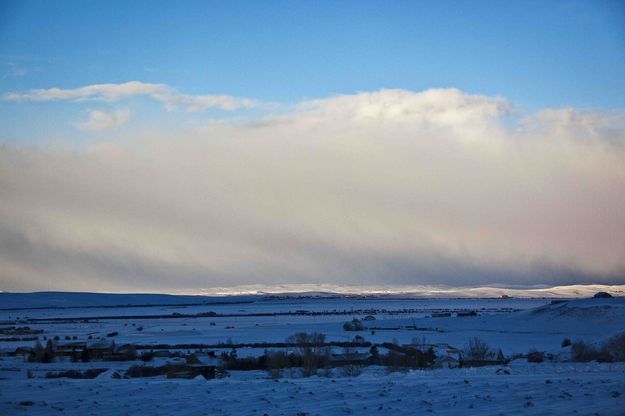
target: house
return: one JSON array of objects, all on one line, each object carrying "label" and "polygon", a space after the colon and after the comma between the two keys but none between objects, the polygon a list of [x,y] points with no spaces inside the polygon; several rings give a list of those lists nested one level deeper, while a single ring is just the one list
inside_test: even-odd
[{"label": "house", "polygon": [[459,360],[450,356],[442,356],[444,357],[439,357],[435,359],[434,366],[436,368],[456,368],[460,366]]},{"label": "house", "polygon": [[88,357],[91,359],[102,359],[113,354],[115,350],[115,344],[113,341],[103,340],[102,341],[98,341],[87,343],[86,348]]},{"label": "house", "polygon": [[31,347],[26,346],[22,346],[16,348],[14,353],[12,354],[15,356],[20,356],[29,357],[30,355],[34,354],[34,349]]},{"label": "house", "polygon": [[370,358],[370,353],[366,352],[351,352],[347,353],[332,353],[330,356],[330,362],[335,365],[360,364],[364,363]]},{"label": "house", "polygon": [[463,352],[462,350],[455,348],[448,348],[446,351],[446,355],[459,361]]}]

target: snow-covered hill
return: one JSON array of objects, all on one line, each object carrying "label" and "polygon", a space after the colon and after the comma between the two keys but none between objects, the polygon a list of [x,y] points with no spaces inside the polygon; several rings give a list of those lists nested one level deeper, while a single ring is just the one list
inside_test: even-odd
[{"label": "snow-covered hill", "polygon": [[625,285],[575,285],[538,288],[529,288],[475,287],[471,288],[453,287],[419,286],[345,286],[322,284],[317,285],[303,284],[267,286],[260,285],[238,286],[227,288],[216,288],[167,294],[126,294],[71,292],[50,292],[16,293],[0,292],[0,309],[20,308],[117,306],[140,305],[155,305],[208,304],[218,302],[248,302],[263,296],[300,297],[317,297],[356,296],[404,298],[435,298],[439,299],[452,298],[498,298],[502,297],[527,298],[588,298],[601,291],[610,293],[614,296],[625,296]]}]

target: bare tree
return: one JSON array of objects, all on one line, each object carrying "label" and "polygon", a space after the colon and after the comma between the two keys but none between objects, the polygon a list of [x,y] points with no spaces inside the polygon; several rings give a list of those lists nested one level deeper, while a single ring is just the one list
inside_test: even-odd
[{"label": "bare tree", "polygon": [[468,344],[465,348],[464,353],[464,358],[467,360],[472,360],[479,361],[491,359],[494,355],[494,353],[487,344],[478,337],[475,337],[470,339]]},{"label": "bare tree", "polygon": [[324,347],[325,339],[325,334],[317,333],[316,332],[308,333],[300,332],[287,337],[286,342],[292,344],[296,345],[301,356],[301,362],[302,374],[305,378],[311,376],[317,373],[317,369],[323,367],[328,360],[329,350]]}]

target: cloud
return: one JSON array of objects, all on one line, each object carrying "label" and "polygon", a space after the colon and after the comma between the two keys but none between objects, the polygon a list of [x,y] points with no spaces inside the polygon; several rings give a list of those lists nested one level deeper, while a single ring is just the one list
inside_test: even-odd
[{"label": "cloud", "polygon": [[130,110],[116,110],[107,112],[103,110],[88,110],[88,119],[82,122],[76,123],[76,127],[83,130],[100,131],[118,127],[127,123],[130,119]]},{"label": "cloud", "polygon": [[100,142],[86,150],[0,148],[0,280],[4,290],[50,289],[155,291],[265,283],[402,284],[475,285],[493,283],[521,285],[593,282],[625,283],[625,141],[622,113],[583,112],[572,109],[547,109],[532,115],[519,114],[505,98],[473,95],[451,88],[422,91],[386,90],[338,96],[301,103],[294,111],[245,123],[211,122],[199,129],[182,131],[166,136],[139,136],[132,140]]},{"label": "cloud", "polygon": [[33,89],[23,93],[10,92],[3,95],[5,101],[19,102],[74,101],[72,102],[95,101],[114,102],[138,96],[144,96],[149,97],[164,104],[168,110],[183,108],[189,111],[199,111],[216,108],[222,110],[231,111],[243,108],[251,108],[259,105],[258,101],[247,98],[241,98],[223,95],[188,95],[179,93],[174,89],[164,84],[145,83],[137,81],[131,81],[124,83],[95,84],[73,89],[50,88],[46,89]]}]

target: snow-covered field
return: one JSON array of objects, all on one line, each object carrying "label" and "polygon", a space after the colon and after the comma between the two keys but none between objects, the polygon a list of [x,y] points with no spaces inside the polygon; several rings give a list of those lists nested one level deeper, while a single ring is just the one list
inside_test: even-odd
[{"label": "snow-covered field", "polygon": [[[181,414],[234,415],[425,414],[625,414],[625,363],[570,362],[571,346],[561,346],[564,338],[598,344],[625,330],[625,298],[577,299],[553,302],[553,298],[473,299],[411,298],[407,296],[369,296],[271,297],[249,294],[225,297],[73,294],[0,294],[0,328],[27,328],[33,334],[0,335],[0,414]],[[29,362],[21,355],[11,355],[19,347],[32,347],[34,335],[43,343],[58,336],[57,344],[115,341],[115,345],[200,344],[204,347],[198,357],[210,350],[220,354],[219,344],[281,343],[295,332],[319,332],[326,335],[326,342],[346,342],[358,335],[384,352],[382,343],[411,344],[416,337],[437,348],[437,354],[465,348],[470,338],[477,337],[510,359],[538,349],[552,359],[539,363],[528,363],[524,357],[512,360],[509,364],[471,368],[412,370],[390,372],[384,366],[370,365],[358,377],[345,377],[338,367],[308,378],[294,376],[273,380],[264,371],[231,371],[224,379],[167,379],[163,376],[143,378],[112,378],[113,373],[121,374],[132,365],[166,364],[167,357],[146,364],[140,361],[108,361],[72,362],[66,357],[49,363]],[[92,368],[108,369],[94,379],[46,379],[46,373]],[[364,331],[344,331],[343,323],[368,316]],[[238,357],[261,357],[265,348],[238,348]],[[475,311],[477,316],[456,316],[467,311]],[[186,345],[180,352],[194,352]],[[365,354],[370,347],[356,349]],[[443,312],[451,316],[435,317]]]},{"label": "snow-covered field", "polygon": [[[145,414],[154,415],[339,415],[347,414],[366,415],[391,414],[400,415],[433,414],[456,415],[472,414],[491,415],[511,414],[546,415],[623,415],[625,407],[625,366],[613,364],[549,364],[512,366],[509,374],[498,375],[495,368],[417,371],[387,374],[381,369],[375,369],[356,378],[321,378],[269,380],[265,379],[185,380],[143,379],[99,380],[54,380],[36,379],[17,382],[1,382],[0,414],[129,415]],[[23,406],[19,402],[33,402]]]}]

